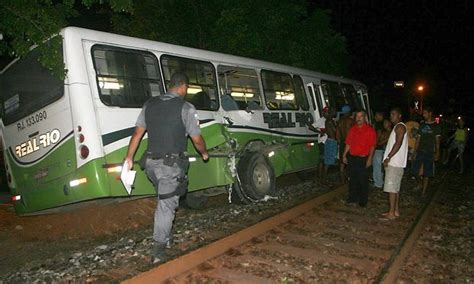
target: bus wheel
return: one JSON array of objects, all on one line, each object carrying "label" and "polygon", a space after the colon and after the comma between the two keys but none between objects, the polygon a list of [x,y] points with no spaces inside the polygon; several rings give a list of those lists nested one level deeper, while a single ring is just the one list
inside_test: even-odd
[{"label": "bus wheel", "polygon": [[267,195],[272,195],[275,191],[276,184],[275,175],[273,168],[267,159],[263,154],[256,152],[249,152],[240,159],[237,169],[239,176],[239,181],[235,182],[232,191],[232,201],[236,203],[247,204],[263,199]]},{"label": "bus wheel", "polygon": [[190,209],[203,209],[207,204],[208,200],[208,196],[203,194],[203,192],[199,191],[195,192],[189,192],[185,195],[184,200],[184,206]]}]

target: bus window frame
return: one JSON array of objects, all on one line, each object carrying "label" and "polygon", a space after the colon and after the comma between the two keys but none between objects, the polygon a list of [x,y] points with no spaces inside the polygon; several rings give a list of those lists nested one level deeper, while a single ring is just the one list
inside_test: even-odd
[{"label": "bus window frame", "polygon": [[[60,87],[61,91],[60,95],[49,99],[41,104],[43,106],[34,108],[34,110],[22,113],[20,116],[14,116],[12,120],[4,111],[4,105],[5,101],[3,97],[4,96],[0,96],[0,118],[5,126],[11,125],[20,120],[25,118],[34,113],[60,100],[65,97],[66,93],[66,83],[65,79],[61,80],[54,75],[49,72],[46,67],[42,66],[49,74],[51,76],[57,79],[62,82],[62,86]],[[4,76],[6,72],[20,61],[34,52],[39,52],[38,48],[33,48],[35,49],[30,50],[26,55],[20,58],[16,58],[10,62],[7,69],[1,70],[0,76]],[[65,55],[64,54],[64,44],[62,41],[60,45],[61,57],[64,62]],[[36,57],[35,60],[38,64],[42,64],[38,61],[38,57]]]},{"label": "bus window frame", "polygon": [[323,116],[322,111],[324,108],[326,106],[324,100],[323,102],[321,95],[322,97],[320,86],[321,85],[317,84],[315,85],[313,82],[313,88],[315,93],[316,101],[319,110],[320,116],[321,117]]},{"label": "bus window frame", "polygon": [[260,74],[260,80],[262,85],[262,89],[265,102],[265,108],[271,111],[282,111],[280,110],[287,111],[296,111],[300,110],[300,107],[296,98],[296,93],[295,95],[294,93],[295,97],[294,101],[297,107],[295,108],[288,109],[279,107],[277,108],[270,108],[268,104],[267,95],[266,96],[265,86],[263,81],[263,77],[262,73],[265,72],[274,73],[282,75],[287,75],[290,79],[290,81],[292,85],[293,91],[295,90],[292,74],[284,72],[277,71],[266,69],[260,69],[259,76]]},{"label": "bus window frame", "polygon": [[328,82],[325,80],[321,80],[321,83],[317,85],[319,89],[321,96],[322,94],[323,104],[324,106],[333,107],[335,110],[336,108],[335,104],[334,99],[331,94],[332,93],[328,93],[328,94],[326,97],[323,89],[323,83]]},{"label": "bus window frame", "polygon": [[211,67],[212,65],[212,71],[215,80],[214,85],[216,92],[216,108],[214,109],[204,110],[195,108],[200,111],[219,111],[220,107],[220,100],[219,95],[220,97],[219,91],[218,78],[217,69],[214,63],[210,61],[202,60],[187,57],[179,56],[178,56],[171,54],[164,53],[160,55],[159,60],[161,74],[162,78],[162,82],[165,93],[169,90],[168,89],[166,85],[166,81],[164,73],[164,68],[162,62],[163,58],[166,57],[170,58],[183,59],[187,61],[202,63],[210,64]]},{"label": "bus window frame", "polygon": [[312,87],[310,84],[306,84],[306,86],[310,95],[311,101],[313,108],[314,111],[318,110],[316,106],[316,103],[314,97],[314,84]]},{"label": "bus window frame", "polygon": [[[247,70],[251,70],[256,73],[255,74],[256,82],[256,86],[258,90],[258,95],[260,99],[261,104],[259,109],[252,109],[252,111],[257,110],[264,110],[266,106],[266,102],[264,98],[263,91],[263,86],[261,83],[259,73],[257,69],[252,67],[239,66],[230,64],[223,63],[219,63],[221,64],[218,64],[216,70],[217,74],[216,78],[217,78],[218,87],[219,99],[219,109],[222,108],[222,101],[220,100],[220,96],[222,96],[221,91],[221,86],[219,78],[219,67],[228,68],[235,68]],[[247,110],[245,109],[240,109],[240,108],[236,110],[226,110],[228,111],[232,111]],[[248,105],[247,108],[248,110]]]},{"label": "bus window frame", "polygon": [[[328,98],[329,96],[329,106],[332,106],[335,110],[339,110],[343,107],[342,106],[346,104],[350,104],[350,99],[346,97],[342,87],[341,82],[337,81],[325,80],[321,80],[321,92],[322,90],[322,86],[323,84],[327,84],[329,88],[330,92]],[[343,98],[344,102],[344,104],[337,106],[337,97],[342,98]],[[339,91],[339,96],[336,95],[333,91],[333,85],[335,88],[336,86],[338,93]]]},{"label": "bus window frame", "polygon": [[[101,102],[105,105],[109,107],[130,108],[130,109],[137,108],[142,108],[144,103],[140,106],[121,106],[112,104],[105,102],[102,98],[102,94],[101,94],[99,81],[98,79],[99,75],[97,72],[96,59],[95,61],[94,51],[98,48],[103,48],[100,50],[105,50],[105,51],[109,50],[113,51],[115,50],[124,51],[128,51],[134,53],[151,55],[155,63],[155,67],[157,67],[157,72],[158,78],[156,81],[159,83],[160,93],[164,94],[164,85],[163,78],[161,72],[159,61],[156,55],[152,52],[145,50],[129,48],[120,47],[111,45],[103,44],[95,44],[90,47],[92,61],[95,75],[95,79],[97,87],[99,98]],[[147,100],[152,97],[151,95]]]},{"label": "bus window frame", "polygon": [[[295,91],[295,98],[299,108],[299,110],[308,111],[310,111],[310,104],[308,100],[308,95],[306,92],[306,90],[303,78],[299,75],[297,74],[293,74],[292,78],[293,82],[293,86]],[[300,82],[301,82],[302,92],[303,92],[302,97],[303,97],[306,108],[303,108],[302,104],[300,104],[298,97],[297,95],[296,97],[296,82],[295,78],[299,78]]]},{"label": "bus window frame", "polygon": [[[356,105],[351,105],[351,109],[355,110],[359,109],[363,109],[365,107],[362,105],[360,105],[360,103],[358,100],[358,95],[359,95],[354,85],[353,85],[349,83],[340,83],[340,88],[344,95],[347,101],[348,100],[351,104],[355,104]],[[347,93],[347,89],[348,87],[352,87],[353,90],[355,95],[351,97],[349,93]]]}]

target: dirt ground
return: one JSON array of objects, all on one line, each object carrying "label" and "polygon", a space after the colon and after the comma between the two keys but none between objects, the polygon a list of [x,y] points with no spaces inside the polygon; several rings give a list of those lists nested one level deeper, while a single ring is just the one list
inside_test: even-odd
[{"label": "dirt ground", "polygon": [[137,200],[103,205],[91,204],[71,212],[56,214],[22,217],[16,215],[11,205],[7,204],[0,205],[0,275],[21,267],[25,263],[38,261],[42,259],[52,257],[59,252],[70,250],[79,249],[84,246],[88,246],[115,238],[124,232],[145,227],[151,225],[154,208],[156,203],[154,198],[146,198]]}]

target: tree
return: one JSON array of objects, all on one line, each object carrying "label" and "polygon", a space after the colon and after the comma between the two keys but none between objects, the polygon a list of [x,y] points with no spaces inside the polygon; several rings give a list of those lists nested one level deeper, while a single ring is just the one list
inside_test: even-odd
[{"label": "tree", "polygon": [[106,5],[112,12],[111,20],[114,31],[122,34],[226,53],[270,61],[340,75],[347,75],[348,56],[345,39],[330,27],[330,15],[328,11],[322,10],[309,11],[306,0],[206,0],[144,0],[138,1],[122,0],[0,0],[0,32],[3,36],[0,46],[1,55],[22,56],[28,52],[31,46],[37,45],[41,52],[40,61],[43,65],[63,79],[66,73],[59,49],[61,37],[51,37],[59,32],[73,18],[79,16],[78,7],[93,7]]},{"label": "tree", "polygon": [[66,73],[62,59],[62,55],[59,48],[61,41],[61,36],[51,37],[58,34],[61,28],[67,25],[67,19],[78,15],[74,5],[83,5],[90,7],[95,4],[106,2],[114,12],[131,12],[133,7],[132,0],[84,0],[80,1],[68,0],[57,1],[47,0],[0,0],[0,33],[2,36],[0,43],[0,56],[20,57],[24,55],[29,51],[31,46],[36,46],[40,51],[40,63],[59,77],[64,78]]},{"label": "tree", "polygon": [[134,4],[134,14],[117,14],[112,17],[112,24],[115,32],[133,36],[193,47],[270,61],[340,75],[347,75],[349,58],[344,37],[336,33],[330,26],[330,12],[323,10],[315,10],[310,13],[305,0],[242,0],[238,2],[230,0],[198,0],[164,1],[143,0]]}]

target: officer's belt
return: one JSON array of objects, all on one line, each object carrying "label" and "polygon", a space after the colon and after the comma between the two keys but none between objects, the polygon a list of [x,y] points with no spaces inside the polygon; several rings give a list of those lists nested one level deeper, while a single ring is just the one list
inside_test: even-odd
[{"label": "officer's belt", "polygon": [[154,153],[148,152],[147,155],[147,157],[153,160],[166,159],[164,158],[173,157],[184,158],[186,157],[185,153],[181,152],[182,153]]}]

